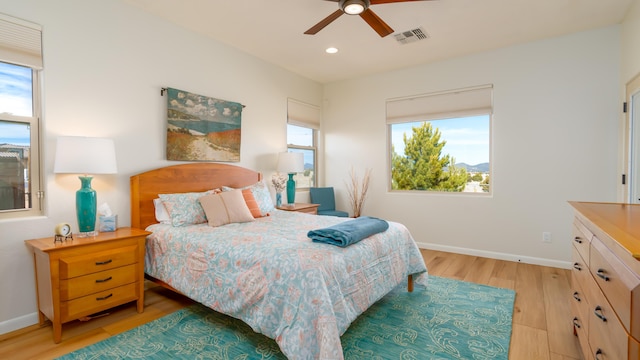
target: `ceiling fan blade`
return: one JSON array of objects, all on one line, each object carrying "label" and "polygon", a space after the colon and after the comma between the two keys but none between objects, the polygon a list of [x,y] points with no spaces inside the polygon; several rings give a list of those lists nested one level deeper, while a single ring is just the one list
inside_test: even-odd
[{"label": "ceiling fan blade", "polygon": [[369,8],[360,14],[360,17],[366,21],[382,38],[392,33],[394,30],[388,25]]},{"label": "ceiling fan blade", "polygon": [[328,25],[339,17],[343,14],[343,10],[337,10],[331,14],[312,27],[303,33],[310,35],[314,35]]},{"label": "ceiling fan blade", "polygon": [[[370,4],[373,5],[381,4],[394,3],[406,2],[421,1],[433,1],[431,0],[370,0]],[[330,1],[332,0],[328,0]]]}]

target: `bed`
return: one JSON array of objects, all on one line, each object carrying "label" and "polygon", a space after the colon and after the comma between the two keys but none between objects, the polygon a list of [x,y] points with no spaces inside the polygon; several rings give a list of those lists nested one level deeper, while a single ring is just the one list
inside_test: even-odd
[{"label": "bed", "polygon": [[196,163],[176,165],[149,171],[131,177],[131,222],[133,227],[144,228],[151,232],[146,241],[145,273],[148,278],[222,313],[241,319],[256,331],[276,340],[283,353],[290,359],[343,359],[340,337],[360,314],[398,285],[407,283],[409,292],[414,284],[426,285],[427,270],[418,248],[406,227],[390,220],[388,229],[347,247],[341,247],[313,242],[306,236],[309,230],[324,228],[354,219],[315,215],[271,209],[268,216],[259,217],[252,221],[215,226],[204,223],[175,226],[165,221],[158,223],[154,201],[165,194],[199,193],[221,188],[230,189],[249,188],[263,182],[260,173],[234,165],[213,163]]}]

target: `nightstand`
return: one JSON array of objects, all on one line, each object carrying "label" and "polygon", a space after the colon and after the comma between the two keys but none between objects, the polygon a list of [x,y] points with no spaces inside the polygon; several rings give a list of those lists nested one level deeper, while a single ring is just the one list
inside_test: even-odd
[{"label": "nightstand", "polygon": [[277,208],[280,210],[291,211],[293,211],[312,214],[317,215],[317,209],[320,205],[321,204],[301,203],[295,203],[290,205],[288,204],[284,204]]},{"label": "nightstand", "polygon": [[144,312],[144,269],[145,239],[149,232],[133,228],[120,228],[113,232],[104,232],[92,237],[71,239],[61,242],[54,242],[54,237],[44,238],[24,241],[33,252],[36,277],[36,285],[40,325],[44,324],[46,318],[52,321],[54,343],[60,343],[62,335],[62,324],[129,302],[136,301],[138,313]]}]

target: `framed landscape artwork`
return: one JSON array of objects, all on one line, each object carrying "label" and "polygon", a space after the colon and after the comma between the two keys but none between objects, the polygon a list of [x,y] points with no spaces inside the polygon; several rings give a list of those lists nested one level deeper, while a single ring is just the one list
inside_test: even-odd
[{"label": "framed landscape artwork", "polygon": [[167,88],[168,99],[167,114],[167,145],[166,154],[167,160],[186,161],[207,161],[240,162],[241,124],[242,104],[199,95],[177,89]]}]

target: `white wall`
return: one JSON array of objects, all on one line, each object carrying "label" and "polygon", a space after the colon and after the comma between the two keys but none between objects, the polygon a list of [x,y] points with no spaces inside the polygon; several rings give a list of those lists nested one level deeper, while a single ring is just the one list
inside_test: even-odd
[{"label": "white wall", "polygon": [[640,73],[640,0],[635,0],[632,4],[622,24],[621,39],[622,54],[621,65],[621,73],[622,85],[624,86],[627,82]]},{"label": "white wall", "polygon": [[[340,207],[348,209],[344,184],[351,166],[361,173],[371,167],[373,178],[363,213],[405,223],[422,247],[556,266],[569,266],[572,210],[566,201],[612,201],[616,200],[619,100],[620,25],[512,47],[437,63],[325,85],[323,128],[325,136],[326,183],[337,187]],[[385,99],[484,84],[494,84],[494,111],[492,139],[492,197],[397,193],[388,192],[387,133],[385,122]],[[542,243],[542,231],[552,232],[552,243]]]},{"label": "white wall", "polygon": [[129,177],[140,172],[175,163],[164,160],[166,111],[166,97],[159,96],[161,87],[172,87],[208,96],[239,102],[245,105],[242,125],[241,166],[252,168],[270,176],[276,166],[276,154],[286,149],[286,114],[287,98],[292,97],[311,104],[321,104],[322,89],[321,85],[264,62],[220,43],[209,40],[148,15],[118,1],[49,0],[0,0],[0,12],[43,25],[44,64],[43,167],[47,209],[45,217],[0,222],[0,333],[5,333],[37,322],[33,261],[24,243],[28,239],[52,236],[54,223],[66,221],[76,226],[74,203],[79,180],[74,176],[52,174],[56,137],[62,135],[76,135],[110,137],[115,141],[119,171],[117,175],[94,177],[93,186],[98,192],[98,203],[107,202],[119,216],[119,226],[129,226]]}]

